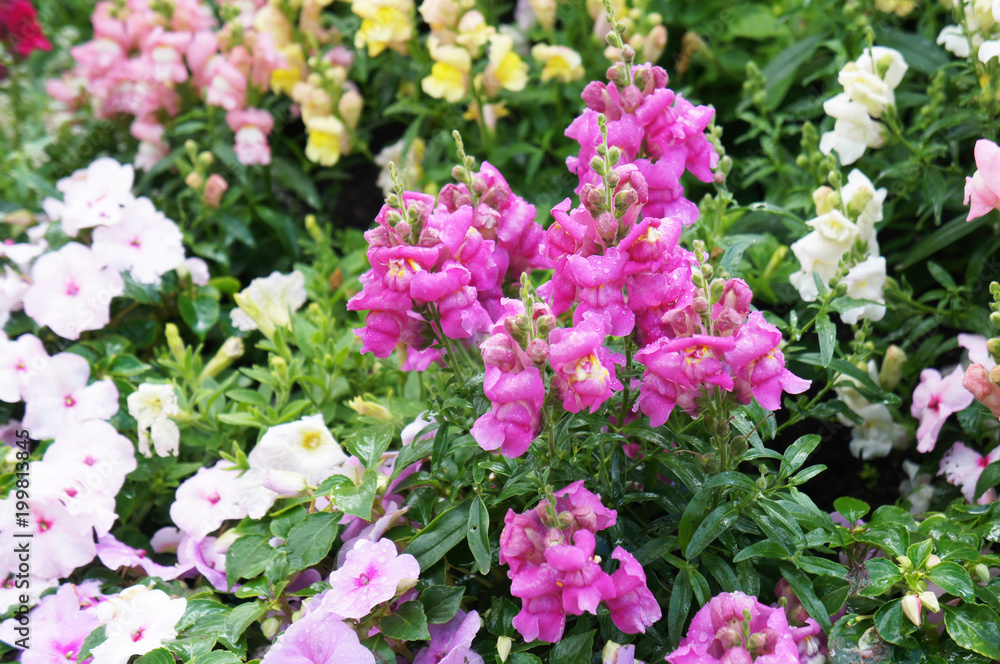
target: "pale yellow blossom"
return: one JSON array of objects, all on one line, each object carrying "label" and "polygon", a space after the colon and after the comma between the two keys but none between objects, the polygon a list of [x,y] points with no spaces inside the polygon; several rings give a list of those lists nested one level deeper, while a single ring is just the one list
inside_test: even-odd
[{"label": "pale yellow blossom", "polygon": [[306,157],[316,163],[326,166],[331,166],[337,163],[341,155],[343,147],[342,143],[346,130],[343,123],[333,115],[315,118],[306,124],[308,135],[308,141],[306,149]]},{"label": "pale yellow blossom", "polygon": [[388,48],[405,55],[407,51],[407,42],[413,37],[413,26],[410,20],[410,15],[413,5],[411,0],[353,0],[351,7],[353,13],[363,19],[355,37],[355,48],[359,49],[367,47],[369,56],[375,57]]},{"label": "pale yellow blossom", "polygon": [[459,102],[467,96],[469,84],[469,73],[471,69],[471,57],[467,50],[459,46],[442,44],[433,34],[429,39],[428,45],[431,56],[435,61],[430,75],[421,80],[421,86],[424,92],[432,97],[446,100],[452,103]]},{"label": "pale yellow blossom", "polygon": [[465,47],[470,53],[472,57],[479,57],[483,47],[496,32],[495,28],[487,24],[483,15],[477,10],[465,12],[458,24],[458,35],[454,40],[460,45]]},{"label": "pale yellow blossom", "polygon": [[538,43],[531,50],[532,57],[543,64],[541,76],[542,81],[546,82],[554,78],[560,82],[567,83],[583,78],[585,72],[580,54],[571,48],[558,45],[554,46],[543,43]]},{"label": "pale yellow blossom", "polygon": [[501,88],[515,92],[523,90],[526,86],[528,79],[528,64],[524,63],[519,54],[513,50],[513,37],[506,35],[495,35],[490,39],[489,54],[489,62],[484,72],[482,81],[486,91],[490,98],[496,96]]}]

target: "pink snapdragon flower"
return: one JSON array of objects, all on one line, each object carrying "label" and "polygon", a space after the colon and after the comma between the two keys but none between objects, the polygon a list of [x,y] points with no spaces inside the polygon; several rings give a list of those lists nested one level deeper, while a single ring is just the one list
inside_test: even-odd
[{"label": "pink snapdragon flower", "polygon": [[452,619],[441,625],[427,625],[431,638],[427,647],[416,652],[412,664],[483,664],[483,658],[470,647],[481,626],[481,619],[476,611],[466,612],[460,609]]},{"label": "pink snapdragon flower", "polygon": [[[938,474],[943,475],[948,482],[961,488],[963,495],[970,504],[975,502],[975,491],[976,485],[983,471],[987,466],[1000,460],[1000,447],[996,447],[985,456],[968,447],[962,442],[956,442],[941,459]],[[997,493],[991,488],[984,493],[978,500],[979,505],[995,502]]]},{"label": "pink snapdragon flower", "polygon": [[235,141],[234,150],[240,163],[246,165],[252,165],[256,164],[269,165],[271,161],[271,151],[267,138],[274,126],[274,119],[268,111],[257,109],[235,109],[229,111],[226,116],[226,121],[230,128],[235,134]]},{"label": "pink snapdragon flower", "polygon": [[962,385],[965,373],[959,365],[946,377],[942,378],[940,372],[933,368],[923,369],[920,384],[914,389],[911,415],[920,420],[917,432],[918,445],[917,450],[922,453],[931,452],[934,448],[941,428],[949,416],[968,407],[974,399],[974,395]]},{"label": "pink snapdragon flower", "polygon": [[624,364],[624,355],[610,352],[603,344],[607,330],[605,320],[598,314],[587,312],[581,322],[572,328],[558,328],[552,331],[549,340],[549,361],[556,374],[555,383],[563,397],[563,407],[569,412],[579,412],[588,406],[592,414],[617,391],[622,389],[622,385],[615,376],[614,364]]},{"label": "pink snapdragon flower", "polygon": [[282,633],[261,660],[261,664],[369,664],[375,664],[375,657],[369,649],[361,645],[356,631],[349,626],[341,617],[320,606],[307,613]]},{"label": "pink snapdragon flower", "polygon": [[124,283],[118,273],[106,267],[90,248],[72,241],[57,251],[46,254],[37,259],[33,266],[31,276],[32,283],[24,297],[24,310],[38,325],[50,327],[55,333],[67,339],[76,340],[83,331],[101,329],[110,322],[110,301],[123,293]]},{"label": "pink snapdragon flower", "polygon": [[[734,664],[738,663],[773,664],[797,664],[799,660],[798,650],[783,610],[762,605],[756,598],[740,592],[719,594],[699,610],[693,619],[688,632],[675,651],[666,656],[668,664]],[[744,639],[743,629],[749,627],[750,639]],[[745,613],[751,614],[748,622]]]},{"label": "pink snapdragon flower", "polygon": [[408,554],[399,554],[392,540],[382,539],[377,542],[359,538],[347,554],[344,564],[332,573],[329,580],[331,587],[324,595],[323,608],[343,617],[359,620],[365,616],[378,604],[389,601],[416,583],[420,573],[420,568],[415,558]]},{"label": "pink snapdragon flower", "polygon": [[1000,146],[987,139],[979,139],[976,144],[974,152],[977,170],[971,178],[966,178],[965,194],[964,203],[970,205],[967,221],[983,216],[992,210],[1000,208]]},{"label": "pink snapdragon flower", "polygon": [[553,300],[553,311],[558,315],[567,310],[575,303],[574,324],[579,324],[589,312],[597,313],[606,321],[610,334],[614,336],[627,336],[634,327],[634,313],[626,306],[624,297],[625,275],[624,269],[628,259],[627,255],[613,248],[603,255],[593,255],[586,258],[574,254],[557,263],[554,279],[555,294]]},{"label": "pink snapdragon flower", "polygon": [[610,577],[615,589],[614,597],[607,602],[613,623],[625,633],[645,633],[645,627],[652,625],[663,616],[658,603],[648,588],[646,575],[640,563],[628,552],[619,545],[611,555],[622,564]]},{"label": "pink snapdragon flower", "polygon": [[212,56],[206,67],[205,74],[207,85],[205,96],[206,103],[223,108],[227,111],[232,111],[244,108],[246,104],[247,86],[247,77],[229,61],[225,56],[220,54]]},{"label": "pink snapdragon flower", "polygon": [[637,352],[635,359],[646,366],[640,389],[639,405],[644,413],[648,415],[652,426],[658,426],[666,422],[675,406],[679,405],[693,417],[698,411],[697,399],[708,390],[718,387],[726,391],[733,391],[734,381],[723,363],[724,356],[737,346],[734,337],[714,337],[703,334],[674,339],[662,338]]},{"label": "pink snapdragon flower", "polygon": [[471,431],[479,446],[490,451],[498,449],[505,457],[514,458],[525,453],[539,431],[544,394],[544,384],[538,368],[531,366],[517,373],[505,373],[497,366],[486,366],[484,391],[492,403],[491,411],[478,418]]},{"label": "pink snapdragon flower", "polygon": [[785,368],[783,353],[779,349],[782,339],[780,331],[774,326],[766,322],[759,311],[754,311],[736,333],[734,348],[726,352],[726,358],[732,368],[735,386],[740,401],[745,404],[750,403],[752,394],[763,408],[771,411],[780,409],[782,391],[792,394],[802,393],[810,387],[811,381],[800,379]]}]

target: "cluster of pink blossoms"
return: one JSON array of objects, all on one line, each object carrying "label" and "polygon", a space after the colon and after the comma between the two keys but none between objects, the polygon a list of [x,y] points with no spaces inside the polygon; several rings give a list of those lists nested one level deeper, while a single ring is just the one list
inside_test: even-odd
[{"label": "cluster of pink blossoms", "polygon": [[123,113],[134,117],[130,133],[141,142],[135,166],[147,170],[170,152],[164,140],[163,118],[180,114],[186,91],[227,112],[226,121],[235,134],[235,151],[242,164],[270,164],[270,148],[266,139],[275,122],[269,112],[252,107],[266,95],[272,72],[287,66],[271,32],[253,26],[252,15],[218,30],[210,4],[202,0],[174,0],[168,4],[145,0],[130,0],[126,3],[100,2],[93,13],[94,39],[71,50],[77,66],[62,78],[50,81],[46,89],[54,98],[73,108],[89,103],[96,117],[109,118]]},{"label": "cluster of pink blossoms", "polygon": [[567,167],[579,177],[580,183],[576,193],[583,197],[585,185],[597,185],[601,179],[590,164],[602,139],[597,118],[602,113],[607,119],[607,140],[609,145],[620,149],[625,160],[635,165],[649,185],[649,199],[646,212],[649,216],[675,219],[684,225],[693,224],[697,217],[698,207],[684,196],[680,180],[685,169],[704,182],[712,182],[719,157],[704,133],[714,115],[714,109],[706,106],[695,106],[667,87],[668,75],[664,68],[648,65],[633,67],[630,85],[625,64],[619,63],[608,69],[610,84],[594,81],[588,84],[581,96],[588,107],[566,130],[566,135],[581,143],[579,156],[567,158]]},{"label": "cluster of pink blossoms", "polygon": [[[668,664],[821,664],[826,661],[826,652],[820,641],[820,628],[816,621],[806,616],[803,621],[795,620],[802,626],[790,626],[788,606],[784,609],[766,606],[753,597],[740,592],[719,594],[699,610],[693,619],[688,633],[675,651],[665,657]],[[803,613],[792,608],[795,616]]]},{"label": "cluster of pink blossoms", "polygon": [[371,269],[362,276],[363,290],[348,302],[348,310],[368,310],[366,326],[357,332],[363,343],[362,352],[371,352],[385,358],[401,343],[407,348],[406,370],[422,370],[442,357],[445,341],[456,340],[460,343],[487,329],[500,314],[504,280],[517,279],[527,268],[544,266],[544,259],[538,252],[543,229],[534,221],[535,208],[513,193],[500,173],[486,162],[478,173],[472,175],[472,192],[465,184],[444,186],[437,201],[431,196],[419,193],[392,194],[375,219],[379,227],[366,232]]},{"label": "cluster of pink blossoms", "polygon": [[537,639],[556,643],[562,638],[567,614],[581,615],[585,612],[596,614],[598,606],[602,602],[609,608],[614,624],[625,633],[642,633],[661,617],[661,609],[647,586],[644,570],[631,554],[618,546],[611,556],[620,562],[619,569],[612,574],[605,573],[594,553],[596,544],[595,533],[616,524],[617,512],[604,507],[599,496],[584,489],[582,479],[553,494],[555,501],[546,500],[524,515],[508,511],[500,543],[499,562],[509,566],[508,576],[511,580],[511,594],[522,599],[522,610],[513,620],[513,625],[527,642]]}]

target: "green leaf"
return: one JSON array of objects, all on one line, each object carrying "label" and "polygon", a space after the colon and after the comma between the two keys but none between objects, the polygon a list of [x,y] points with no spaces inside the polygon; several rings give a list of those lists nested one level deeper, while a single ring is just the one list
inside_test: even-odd
[{"label": "green leaf", "polygon": [[151,368],[151,365],[142,362],[132,355],[118,355],[112,362],[108,370],[108,373],[119,376],[134,376],[142,373]]},{"label": "green leaf", "polygon": [[824,37],[820,35],[813,35],[796,43],[784,50],[772,59],[761,71],[766,81],[765,91],[766,95],[765,108],[769,110],[775,109],[782,101],[795,80],[795,75],[799,67],[809,60],[822,42]]},{"label": "green leaf", "polygon": [[905,270],[959,240],[969,234],[980,230],[987,222],[990,216],[984,216],[970,222],[966,222],[964,214],[955,218],[924,238],[913,247],[906,251],[906,258],[901,265],[897,266],[896,270],[900,272]]},{"label": "green leaf", "polygon": [[537,656],[526,652],[511,652],[505,664],[543,664],[542,660]]},{"label": "green leaf", "polygon": [[909,543],[909,535],[904,526],[892,523],[880,523],[880,524],[868,527],[864,531],[855,534],[855,540],[878,546],[885,552],[895,557],[904,555]]},{"label": "green leaf", "polygon": [[350,453],[359,458],[367,469],[374,469],[380,466],[380,459],[391,443],[394,431],[392,425],[387,423],[379,423],[379,424],[362,429],[347,437],[343,442]]},{"label": "green leaf", "polygon": [[467,540],[476,562],[480,574],[486,575],[490,568],[492,557],[489,535],[489,528],[490,520],[488,511],[481,497],[477,495],[473,500],[469,514]]},{"label": "green leaf", "polygon": [[255,390],[245,389],[240,388],[230,390],[226,393],[226,397],[234,401],[265,407],[270,405],[269,400]]},{"label": "green leaf", "polygon": [[190,664],[242,664],[242,659],[235,654],[227,650],[215,650],[195,657]]},{"label": "green leaf", "polygon": [[135,664],[174,664],[175,660],[173,655],[169,651],[164,648],[157,648],[144,654],[135,661]]},{"label": "green leaf", "polygon": [[420,592],[418,600],[423,606],[427,621],[431,624],[443,624],[454,618],[460,606],[464,591],[464,587],[446,586],[430,586]]},{"label": "green leaf", "polygon": [[233,608],[225,620],[225,626],[222,635],[231,643],[236,643],[240,638],[249,626],[262,616],[267,611],[267,606],[261,601],[241,604]]},{"label": "green leaf", "polygon": [[468,529],[468,518],[472,502],[468,500],[447,510],[437,517],[423,529],[415,535],[408,545],[405,552],[415,556],[422,571],[426,570],[466,537]]},{"label": "green leaf", "polygon": [[105,629],[103,625],[94,629],[84,640],[79,649],[78,654],[79,662],[89,658],[92,649],[102,644],[106,640]]},{"label": "green leaf", "polygon": [[[434,443],[434,438],[428,439],[421,438],[415,440],[409,445],[405,446],[400,450],[395,462],[393,473],[391,479],[395,479],[406,469],[414,463],[431,455]],[[438,428],[438,434],[441,435],[442,430],[448,431],[447,423]]]},{"label": "green leaf", "polygon": [[828,367],[833,358],[835,349],[837,344],[836,333],[836,327],[831,320],[828,314],[824,312],[816,316],[816,330],[819,338],[821,365],[824,367]]},{"label": "green leaf", "polygon": [[219,315],[219,303],[211,297],[200,295],[193,299],[186,294],[181,294],[178,299],[178,305],[182,318],[198,337],[203,339],[207,333],[217,322]]},{"label": "green leaf", "polygon": [[226,566],[227,584],[230,589],[239,578],[252,579],[263,572],[274,550],[269,543],[270,538],[264,535],[245,535],[238,538],[229,548],[226,555]]},{"label": "green leaf", "polygon": [[788,562],[783,561],[778,564],[782,574],[810,616],[814,618],[827,633],[831,628],[829,615],[824,606],[815,593],[812,582],[806,573],[798,569]]},{"label": "green leaf", "polygon": [[328,494],[335,507],[344,513],[353,515],[368,521],[372,520],[372,509],[377,489],[378,474],[376,470],[368,470],[363,474],[361,485],[355,485],[350,481],[338,484]]},{"label": "green leaf", "polygon": [[843,313],[851,309],[860,308],[868,306],[882,304],[871,300],[859,299],[846,296],[842,296],[834,299],[830,304],[831,309],[838,313]]},{"label": "green leaf", "polygon": [[975,494],[976,499],[980,498],[986,491],[1000,484],[1000,461],[995,461],[987,466],[983,471],[978,480],[976,485]]},{"label": "green leaf", "polygon": [[793,473],[803,465],[808,457],[815,449],[821,441],[821,437],[817,434],[809,434],[799,438],[788,447],[783,456],[779,477],[779,482]]},{"label": "green leaf", "polygon": [[391,615],[382,620],[380,627],[381,632],[387,637],[405,641],[410,640],[429,640],[430,636],[427,626],[427,620],[421,604],[417,601],[408,601],[403,604]]},{"label": "green leaf", "polygon": [[957,284],[948,272],[940,265],[933,261],[927,261],[926,265],[932,277],[942,286],[947,290],[952,291],[957,290]]},{"label": "green leaf", "polygon": [[765,539],[757,542],[743,549],[733,558],[733,562],[739,562],[752,558],[759,557],[767,559],[784,559],[788,557],[789,553],[788,549],[778,542]]},{"label": "green leaf", "polygon": [[902,581],[902,576],[899,569],[895,564],[888,560],[883,558],[874,558],[865,562],[865,566],[868,571],[870,583],[861,590],[860,594],[871,597],[883,594],[889,591],[893,585]]},{"label": "green leaf", "polygon": [[318,210],[322,205],[320,197],[311,177],[304,172],[301,167],[290,160],[279,156],[274,156],[269,167],[275,178],[282,184],[293,191],[306,203],[314,209]]},{"label": "green leaf", "polygon": [[834,500],[834,507],[848,522],[853,524],[862,519],[870,510],[870,506],[863,501],[850,497],[842,497]]},{"label": "green leaf", "polygon": [[337,535],[339,523],[343,516],[337,513],[319,512],[309,515],[300,523],[291,528],[288,534],[286,544],[289,568],[290,573],[296,572],[316,564],[327,556]]},{"label": "green leaf", "polygon": [[565,636],[553,647],[549,660],[550,664],[590,664],[593,653],[593,643],[596,630],[591,630],[580,634],[569,636]]},{"label": "green leaf", "polygon": [[690,611],[693,592],[688,573],[686,568],[679,571],[674,580],[667,611],[667,625],[671,643],[677,645],[684,633],[684,629],[687,617]]},{"label": "green leaf", "polygon": [[885,641],[909,648],[918,648],[917,641],[910,634],[918,628],[902,613],[902,598],[897,598],[886,603],[875,613],[874,620],[876,628],[879,634]]},{"label": "green leaf", "polygon": [[732,235],[726,237],[719,243],[726,248],[718,267],[720,273],[724,272],[734,277],[739,275],[739,266],[746,249],[755,244],[766,241],[766,239],[763,235]]},{"label": "green leaf", "polygon": [[1000,617],[992,610],[984,606],[965,603],[955,607],[943,605],[945,624],[948,633],[959,646],[995,660],[1000,659]]},{"label": "green leaf", "polygon": [[692,536],[685,550],[685,558],[690,561],[700,553],[720,535],[731,527],[740,516],[740,507],[732,503],[726,503],[715,508],[699,525]]},{"label": "green leaf", "polygon": [[845,578],[848,571],[847,567],[838,563],[822,558],[814,556],[804,556],[793,561],[802,570],[810,574],[821,576],[830,576],[841,579]]},{"label": "green leaf", "polygon": [[972,580],[967,570],[955,562],[942,561],[930,568],[927,578],[947,592],[968,601],[974,601],[976,596]]}]

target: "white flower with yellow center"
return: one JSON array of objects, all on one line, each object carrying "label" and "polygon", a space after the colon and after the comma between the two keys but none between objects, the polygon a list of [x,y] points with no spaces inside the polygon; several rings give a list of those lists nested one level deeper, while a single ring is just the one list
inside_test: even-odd
[{"label": "white flower with yellow center", "polygon": [[269,338],[273,337],[276,327],[291,327],[291,313],[299,309],[306,300],[304,277],[300,272],[295,271],[287,275],[276,272],[265,278],[254,279],[248,287],[233,297],[239,307],[231,312],[231,319],[234,326],[243,331],[258,329]]},{"label": "white flower with yellow center", "polygon": [[272,471],[285,471],[302,475],[307,485],[316,486],[332,474],[343,474],[340,469],[348,458],[325,425],[322,415],[304,417],[298,421],[271,427],[248,455],[249,466],[266,474]]},{"label": "white flower with yellow center", "polygon": [[557,45],[556,46],[540,43],[532,47],[531,54],[534,59],[542,63],[543,67],[541,75],[542,82],[546,82],[554,78],[560,82],[567,83],[583,78],[585,72],[580,54],[569,47]]},{"label": "white flower with yellow center", "polygon": [[370,57],[375,57],[388,48],[405,55],[407,51],[407,42],[413,37],[413,27],[410,21],[410,14],[412,7],[412,0],[353,0],[351,7],[352,12],[363,19],[355,38],[355,49],[367,48]]}]

